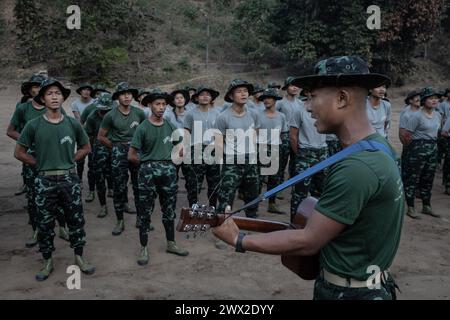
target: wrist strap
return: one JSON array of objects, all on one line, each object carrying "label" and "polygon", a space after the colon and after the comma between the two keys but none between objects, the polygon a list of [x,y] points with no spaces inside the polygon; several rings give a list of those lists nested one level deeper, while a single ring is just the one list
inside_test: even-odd
[{"label": "wrist strap", "polygon": [[236,250],[234,251],[242,253],[246,252],[246,250],[242,247],[242,243],[243,239],[246,235],[245,233],[241,232],[239,232],[239,233],[236,244]]}]

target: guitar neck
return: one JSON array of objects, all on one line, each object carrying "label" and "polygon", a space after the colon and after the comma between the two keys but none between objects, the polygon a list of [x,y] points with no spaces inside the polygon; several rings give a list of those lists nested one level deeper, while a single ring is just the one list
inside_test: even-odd
[{"label": "guitar neck", "polygon": [[290,224],[282,222],[266,220],[252,219],[251,218],[239,217],[234,216],[233,219],[239,228],[244,230],[262,233],[265,233],[284,230],[292,228]]}]

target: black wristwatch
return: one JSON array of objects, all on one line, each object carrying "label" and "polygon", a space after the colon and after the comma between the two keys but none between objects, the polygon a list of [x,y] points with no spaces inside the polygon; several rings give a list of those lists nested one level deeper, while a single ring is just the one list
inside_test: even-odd
[{"label": "black wristwatch", "polygon": [[241,232],[239,232],[236,244],[236,250],[234,251],[242,253],[246,252],[246,250],[242,247],[242,243],[243,239],[246,235],[245,233]]}]

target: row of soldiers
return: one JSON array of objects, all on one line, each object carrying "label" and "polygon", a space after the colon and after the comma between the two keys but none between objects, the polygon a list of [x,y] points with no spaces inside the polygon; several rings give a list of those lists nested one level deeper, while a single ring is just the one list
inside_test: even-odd
[{"label": "row of soldiers", "polygon": [[[227,206],[233,206],[236,190],[247,204],[260,194],[265,179],[269,190],[283,182],[286,166],[291,177],[341,150],[337,136],[318,134],[315,128],[315,121],[307,110],[309,93],[292,84],[294,77],[287,78],[283,87],[272,84],[267,89],[241,80],[232,80],[224,97],[226,104],[217,107],[215,103],[220,93],[213,88],[206,86],[177,89],[169,94],[158,89],[150,90],[132,88],[127,82],[118,84],[113,94],[101,86],[81,85],[76,91],[81,97],[71,105],[75,120],[65,114],[62,105],[71,92],[56,80],[35,76],[22,86],[25,101],[17,106],[7,133],[17,141],[16,157],[25,163],[29,217],[35,234],[26,244],[30,247],[38,242],[44,258],[44,266],[37,276],[37,280],[45,280],[53,269],[52,259],[54,219],[58,219],[60,226],[60,236],[69,240],[75,251],[75,260],[84,273],[93,273],[95,268],[82,258],[85,236],[80,181],[83,175],[84,159],[88,155],[88,194],[85,200],[91,203],[95,198],[95,188],[101,207],[98,217],[105,217],[108,213],[105,197],[112,196],[117,222],[111,234],[118,236],[125,230],[124,212],[133,213],[134,209],[128,203],[128,181],[131,177],[141,248],[138,258],[140,266],[148,263],[148,233],[152,230],[151,221],[155,200],[159,196],[167,243],[167,251],[183,257],[189,253],[175,242],[174,226],[179,170],[185,178],[189,206],[197,203],[203,181],[206,177],[209,205],[216,207],[218,212],[223,212]],[[391,106],[386,97],[386,87],[372,89],[367,101],[367,114],[376,132],[387,138],[391,119]],[[299,203],[310,194],[319,198],[326,171],[298,184],[292,189],[291,216],[295,214]],[[277,171],[266,177],[260,174],[265,165],[252,161],[258,152],[276,153]],[[261,148],[249,148],[249,142],[239,141],[240,137],[227,134],[231,128],[236,132],[254,129],[257,133],[254,138]],[[242,163],[222,163],[212,161],[206,155],[211,145],[222,155],[243,159]],[[276,205],[276,197],[269,200],[269,213],[283,213]],[[191,160],[175,165],[173,161],[174,148],[183,160],[189,155]],[[257,217],[257,205],[245,210],[248,217]],[[173,132],[178,130],[184,142],[173,141]],[[275,130],[275,136],[259,134],[264,130]],[[426,206],[428,192],[421,196]],[[420,132],[420,126],[406,132]],[[210,129],[216,130],[216,135],[207,135]],[[284,98],[280,96],[279,89],[286,93]],[[65,227],[66,222],[69,229],[68,234]],[[423,96],[426,102],[430,96]]]}]

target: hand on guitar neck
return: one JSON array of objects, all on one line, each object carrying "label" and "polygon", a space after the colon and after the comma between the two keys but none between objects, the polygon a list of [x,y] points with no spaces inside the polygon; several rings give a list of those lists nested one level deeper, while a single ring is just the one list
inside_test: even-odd
[{"label": "hand on guitar neck", "polygon": [[307,198],[301,203],[295,216],[292,224],[275,221],[247,218],[234,216],[226,220],[226,214],[217,214],[206,207],[200,207],[189,209],[182,209],[179,222],[176,230],[181,232],[204,231],[211,227],[214,234],[231,246],[235,246],[240,229],[262,233],[246,236],[243,241],[244,249],[256,252],[281,255],[283,264],[304,279],[309,280],[315,279],[319,272],[319,266],[318,253],[323,246],[342,231],[345,226],[316,212],[314,208],[317,200],[313,198]]}]

